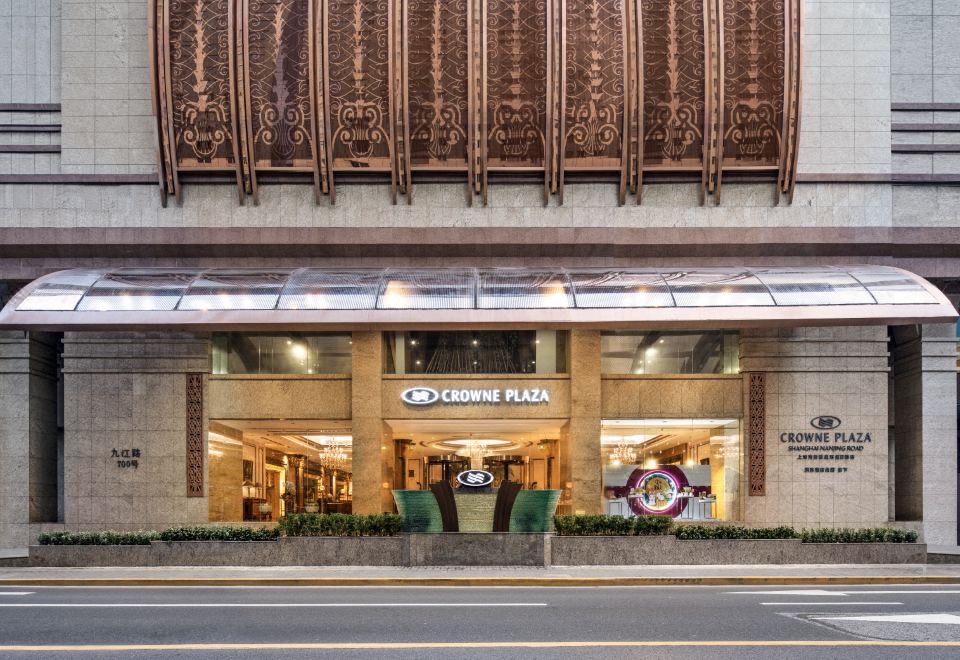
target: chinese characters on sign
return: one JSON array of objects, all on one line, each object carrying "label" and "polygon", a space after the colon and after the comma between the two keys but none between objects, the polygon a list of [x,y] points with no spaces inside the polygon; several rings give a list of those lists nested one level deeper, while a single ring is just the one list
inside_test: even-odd
[{"label": "chinese characters on sign", "polygon": [[139,465],[139,460],[141,456],[141,450],[138,448],[131,448],[121,449],[113,448],[111,451],[111,458],[117,459],[117,466],[121,468],[130,468],[137,469]]},{"label": "chinese characters on sign", "polygon": [[[864,447],[873,443],[870,432],[835,431],[841,424],[841,420],[833,416],[819,416],[811,420],[811,427],[820,430],[813,432],[785,432],[780,434],[780,442],[788,445],[787,452],[796,452],[797,460],[810,461],[836,461],[843,462],[855,460],[864,451]],[[844,473],[850,469],[845,466],[819,466],[815,467],[804,467],[803,473]],[[827,431],[822,429],[832,429]]]}]

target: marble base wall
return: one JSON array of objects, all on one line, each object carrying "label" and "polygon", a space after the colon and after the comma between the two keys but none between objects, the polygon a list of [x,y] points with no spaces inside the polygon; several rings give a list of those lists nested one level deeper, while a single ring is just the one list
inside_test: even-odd
[{"label": "marble base wall", "polygon": [[[744,379],[743,458],[743,522],[758,525],[789,525],[797,527],[859,527],[885,525],[888,520],[888,356],[886,328],[881,326],[822,327],[741,331],[740,364]],[[764,373],[765,389],[763,398],[764,422],[765,495],[751,495],[749,479],[749,373]],[[826,430],[815,425],[821,416],[837,419],[836,426]],[[789,434],[800,434],[809,441],[791,442]]]},{"label": "marble base wall", "polygon": [[[172,333],[66,333],[64,340],[64,522],[67,529],[158,529],[178,525],[208,522],[207,453],[204,440],[204,496],[187,497],[186,400],[186,373],[209,373],[209,342],[201,336]],[[134,450],[138,450],[137,467],[117,464],[126,450],[132,462]],[[207,416],[204,410],[203,427],[206,436]]]}]

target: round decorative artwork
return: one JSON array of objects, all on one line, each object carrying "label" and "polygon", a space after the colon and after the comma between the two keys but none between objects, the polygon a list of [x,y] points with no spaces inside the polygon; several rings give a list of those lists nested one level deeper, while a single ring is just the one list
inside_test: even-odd
[{"label": "round decorative artwork", "polygon": [[629,505],[633,512],[638,515],[663,515],[678,516],[687,504],[686,500],[678,497],[687,481],[682,471],[674,466],[661,466],[648,470],[638,469],[633,472],[628,479],[627,485],[629,494],[627,497]]}]

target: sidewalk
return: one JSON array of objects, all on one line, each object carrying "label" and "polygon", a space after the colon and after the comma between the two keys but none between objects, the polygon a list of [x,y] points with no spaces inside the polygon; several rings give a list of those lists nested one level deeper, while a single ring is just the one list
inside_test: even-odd
[{"label": "sidewalk", "polygon": [[0,568],[0,586],[385,586],[603,586],[777,584],[960,584],[960,564],[899,565],[748,565],[680,566],[559,567],[543,568],[507,567],[447,567],[425,568],[370,567],[182,567]]}]

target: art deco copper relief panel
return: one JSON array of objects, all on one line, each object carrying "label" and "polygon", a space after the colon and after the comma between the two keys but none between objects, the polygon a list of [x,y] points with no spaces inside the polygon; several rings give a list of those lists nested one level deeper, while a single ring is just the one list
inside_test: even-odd
[{"label": "art deco copper relief panel", "polygon": [[802,0],[150,0],[151,74],[159,137],[159,180],[164,193],[180,194],[180,172],[235,171],[242,198],[244,183],[256,195],[258,175],[273,170],[312,175],[317,191],[333,193],[332,172],[389,174],[393,192],[408,192],[412,170],[466,174],[472,190],[486,197],[488,173],[514,177],[542,176],[545,195],[563,191],[565,175],[577,172],[607,172],[619,178],[621,202],[627,189],[642,191],[644,172],[668,172],[701,180],[701,191],[719,196],[722,172],[740,170],[776,177],[778,193],[792,193],[796,178],[801,98]]},{"label": "art deco copper relief panel", "polygon": [[485,153],[484,165],[487,170],[542,170],[548,158],[546,138],[547,122],[548,65],[547,46],[548,4],[543,0],[487,0],[485,6],[485,45],[484,97],[486,138],[484,143]]},{"label": "art deco copper relief panel", "polygon": [[315,169],[316,159],[315,148],[313,46],[312,42],[313,0],[244,0],[241,26],[243,58],[242,63],[248,175],[256,196],[256,171],[273,170],[315,172],[315,185],[319,186],[319,170]]},{"label": "art deco copper relief panel", "polygon": [[643,133],[642,146],[643,166],[645,170],[703,171],[705,128],[710,118],[707,113],[705,29],[703,0],[646,0],[640,4],[643,52]]},{"label": "art deco copper relief panel", "polygon": [[623,0],[561,0],[563,13],[563,36],[561,86],[562,98],[561,135],[561,199],[564,172],[578,170],[604,170],[622,172],[626,63],[624,58],[625,20]]},{"label": "art deco copper relief panel", "polygon": [[388,0],[326,0],[324,17],[325,65],[324,89],[328,142],[334,172],[361,169],[393,172],[391,117],[391,24],[392,2]]},{"label": "art deco copper relief panel", "polygon": [[468,124],[471,120],[469,109],[468,0],[406,0],[406,121],[409,164],[415,169],[449,169],[466,170],[468,163]]},{"label": "art deco copper relief panel", "polygon": [[777,169],[781,154],[781,144],[784,116],[785,62],[785,5],[783,0],[722,0],[723,86],[722,90],[721,127],[722,168],[768,168]]},{"label": "art deco copper relief panel", "polygon": [[242,196],[242,178],[238,148],[233,36],[234,4],[232,0],[165,0],[166,39],[163,50],[164,70],[167,88],[169,138],[175,171],[202,170],[235,170]]}]

